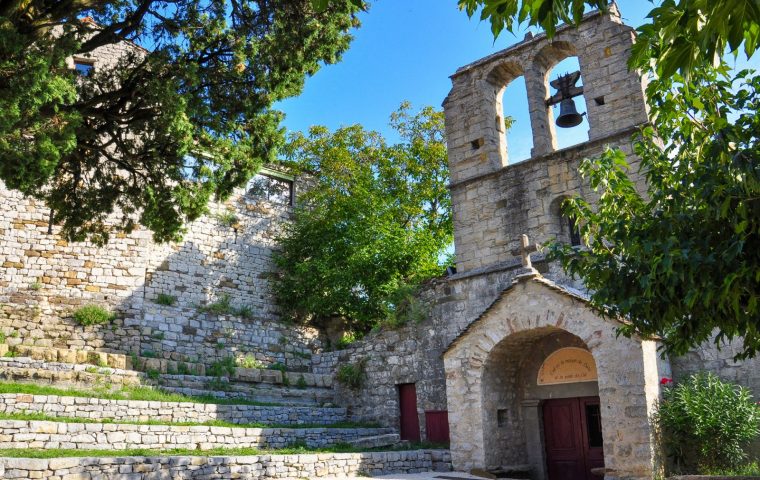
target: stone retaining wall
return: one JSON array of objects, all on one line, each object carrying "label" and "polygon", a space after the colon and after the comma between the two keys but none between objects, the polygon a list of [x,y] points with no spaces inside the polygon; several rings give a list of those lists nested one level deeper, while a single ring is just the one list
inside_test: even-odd
[{"label": "stone retaining wall", "polygon": [[270,449],[283,448],[298,444],[304,444],[309,448],[321,448],[361,438],[393,433],[392,429],[372,428],[238,428],[207,426],[146,425],[99,423],[69,423],[44,421],[0,420],[0,449],[33,449],[37,448],[54,449],[134,449],[138,448],[162,450],[169,449],[192,449],[207,450],[217,448],[265,448]]},{"label": "stone retaining wall", "polygon": [[[240,188],[227,202],[211,204],[209,214],[190,224],[183,241],[170,244],[155,244],[147,231],[139,229],[129,235],[115,235],[104,248],[84,243],[70,243],[60,238],[57,227],[48,233],[49,211],[42,205],[0,185],[0,200],[8,207],[0,211],[0,329],[8,338],[7,343],[90,350],[110,350],[126,353],[152,352],[163,359],[211,362],[231,356],[242,357],[250,355],[265,363],[284,363],[292,370],[308,371],[310,354],[321,347],[316,330],[280,325],[278,310],[269,289],[269,275],[273,268],[271,258],[276,246],[275,238],[281,227],[290,218],[291,207],[252,198]],[[97,303],[120,313],[111,325],[81,327],[70,317],[77,307]],[[228,295],[233,308],[246,308],[245,316],[204,314],[198,307],[221,298]],[[155,303],[159,294],[172,295],[176,302],[172,307]],[[234,226],[222,218],[234,215]]]},{"label": "stone retaining wall", "polygon": [[183,422],[202,422],[221,420],[233,423],[256,423],[286,425],[320,424],[325,425],[346,421],[346,410],[342,408],[312,407],[301,407],[291,406],[285,407],[188,403],[99,399],[93,398],[18,394],[1,394],[0,399],[0,413],[10,414],[17,413],[40,413],[54,416],[93,419],[107,419],[119,421],[140,421],[153,420],[178,423]]},{"label": "stone retaining wall", "polygon": [[284,479],[356,476],[362,474],[374,475],[424,472],[429,471],[450,471],[450,454],[444,450],[419,450],[411,451],[338,454],[270,455],[230,457],[146,457],[23,459],[8,458],[0,459],[0,477],[9,480],[33,478],[43,478],[51,480],[77,480],[99,477],[113,478],[117,476],[133,480],[145,480],[157,478],[173,478],[196,479],[222,478]]}]

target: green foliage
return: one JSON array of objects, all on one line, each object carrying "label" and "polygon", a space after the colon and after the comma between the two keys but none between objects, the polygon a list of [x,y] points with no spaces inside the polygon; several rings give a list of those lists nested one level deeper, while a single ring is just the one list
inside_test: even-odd
[{"label": "green foliage", "polygon": [[229,227],[233,227],[238,224],[239,220],[234,210],[225,210],[224,212],[220,213],[215,216],[220,223],[225,226]]},{"label": "green foliage", "polygon": [[246,305],[235,308],[233,314],[244,319],[251,319],[254,317],[253,308],[249,306]]},{"label": "green foliage", "polygon": [[356,334],[352,332],[346,332],[339,338],[335,345],[335,350],[342,350],[347,349],[350,345],[359,340]]},{"label": "green foliage", "polygon": [[308,388],[307,387],[307,383],[303,375],[301,375],[298,380],[296,384],[296,387],[302,389]]},{"label": "green foliage", "polygon": [[6,334],[4,332],[0,331],[0,344],[4,344],[6,341]]},{"label": "green foliage", "polygon": [[738,466],[727,468],[710,468],[704,469],[705,475],[720,476],[733,476],[752,477],[756,478],[760,477],[760,463],[756,462],[750,462]]},{"label": "green foliage", "polygon": [[[52,212],[52,222],[61,225],[63,235],[71,240],[89,239],[102,244],[115,232],[131,232],[139,223],[152,230],[156,241],[176,240],[183,234],[183,224],[202,215],[210,198],[224,199],[253,175],[262,163],[273,162],[284,139],[280,123],[283,114],[272,109],[273,103],[300,93],[305,77],[318,71],[322,64],[337,62],[350,43],[349,30],[358,24],[356,1],[342,0],[318,2],[320,10],[312,8],[312,0],[230,1],[207,2],[146,0],[139,2],[94,0],[49,2],[34,0],[3,3],[0,9],[0,177],[6,186],[44,201]],[[114,65],[103,68],[96,63],[93,73],[82,77],[67,67],[66,58],[90,56],[98,47],[116,43],[145,45],[151,51],[131,47]],[[110,227],[106,217],[120,211],[120,224]]]},{"label": "green foliage", "polygon": [[76,310],[73,314],[73,318],[78,324],[83,326],[100,325],[113,321],[115,317],[113,313],[98,305],[86,305]]},{"label": "green foliage", "polygon": [[158,380],[160,376],[160,372],[158,370],[154,369],[148,369],[146,372],[147,377],[151,380],[153,381],[157,381]]},{"label": "green foliage", "polygon": [[[631,60],[631,68],[654,69],[658,77],[666,79],[677,73],[688,79],[693,69],[701,65],[711,64],[727,50],[735,54],[742,48],[747,57],[752,56],[760,43],[760,4],[743,0],[665,0],[658,2],[646,17],[652,21],[637,28],[637,37]],[[551,39],[560,23],[579,24],[587,8],[608,9],[608,0],[457,0],[459,7],[472,17],[479,11],[481,20],[489,20],[495,38],[505,29],[513,33],[524,23],[542,28]]]},{"label": "green foliage", "polygon": [[182,362],[178,362],[177,365],[177,374],[180,375],[192,375],[191,370],[186,363]]},{"label": "green foliage", "polygon": [[155,351],[149,350],[143,350],[141,353],[141,357],[148,358],[156,358],[159,356],[158,355]]},{"label": "green foliage", "polygon": [[757,437],[760,432],[760,407],[754,402],[748,389],[721,380],[711,373],[692,375],[684,382],[664,389],[663,398],[654,417],[666,452],[673,459],[676,472],[703,473],[720,469],[738,468],[746,461],[747,455],[744,449],[749,441]]},{"label": "green foliage", "polygon": [[312,127],[308,135],[296,134],[291,137],[286,149],[288,164],[294,171],[309,173],[315,184],[301,195],[294,222],[288,225],[280,241],[282,250],[274,257],[281,273],[275,278],[273,287],[285,314],[297,320],[319,326],[336,317],[344,317],[353,331],[366,332],[392,310],[391,297],[404,285],[416,285],[444,271],[437,259],[452,240],[447,158],[442,113],[428,107],[412,115],[409,104],[405,103],[391,117],[391,124],[399,134],[402,142],[389,146],[377,132],[369,132],[357,125],[330,132],[324,127]]},{"label": "green foliage", "polygon": [[240,367],[244,368],[253,369],[264,369],[265,367],[263,363],[257,359],[252,355],[248,354],[242,358],[238,359],[237,363]]},{"label": "green foliage", "polygon": [[216,301],[198,308],[201,312],[214,314],[221,315],[226,314],[230,314],[234,311],[231,303],[231,299],[228,294],[224,294]]},{"label": "green foliage", "polygon": [[551,38],[554,34],[559,23],[580,23],[587,5],[593,8],[602,9],[608,8],[608,0],[457,0],[460,9],[465,10],[470,17],[480,10],[480,20],[489,20],[492,32],[495,38],[505,29],[514,33],[523,22],[531,26],[540,26]]},{"label": "green foliage", "polygon": [[234,357],[227,357],[225,358],[214,362],[209,369],[208,372],[209,375],[217,377],[231,377],[235,374],[235,370],[237,363]]},{"label": "green foliage", "polygon": [[155,299],[155,303],[160,304],[158,305],[172,306],[176,303],[177,297],[167,294],[163,293],[159,293]]},{"label": "green foliage", "polygon": [[339,383],[348,388],[354,390],[358,390],[363,384],[366,378],[366,366],[368,359],[364,358],[355,363],[340,365],[337,372],[336,378]]},{"label": "green foliage", "polygon": [[157,332],[154,332],[151,336],[154,340],[158,340],[159,341],[164,339],[165,337],[165,333],[161,331]]},{"label": "green foliage", "polygon": [[427,318],[429,312],[427,304],[419,298],[419,293],[418,288],[410,285],[400,285],[398,289],[389,296],[386,318],[383,324],[393,328],[398,328],[409,323],[418,324]]},{"label": "green foliage", "polygon": [[36,291],[41,289],[43,288],[43,284],[38,280],[30,284],[29,288]]},{"label": "green foliage", "polygon": [[[566,270],[582,279],[592,293],[592,306],[605,315],[627,319],[623,334],[661,335],[669,352],[681,355],[694,346],[712,338],[715,328],[720,332],[714,342],[720,346],[725,340],[743,338],[743,348],[738,357],[752,357],[760,347],[760,224],[760,161],[760,140],[756,133],[760,127],[760,78],[752,72],[730,73],[725,66],[694,68],[691,81],[685,84],[677,74],[673,80],[654,80],[648,88],[653,125],[644,129],[633,147],[642,160],[640,168],[648,183],[646,195],[640,195],[629,175],[624,152],[609,149],[601,157],[584,161],[579,170],[600,197],[593,207],[579,197],[566,202],[564,213],[577,219],[587,248],[579,250],[556,244],[551,247],[553,257],[561,260]],[[670,139],[663,147],[661,139]]]}]

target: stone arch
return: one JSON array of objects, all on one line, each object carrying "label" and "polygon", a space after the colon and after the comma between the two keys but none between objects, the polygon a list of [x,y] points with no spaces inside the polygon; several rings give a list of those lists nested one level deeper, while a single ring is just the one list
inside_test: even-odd
[{"label": "stone arch", "polygon": [[[494,346],[484,365],[483,376],[483,415],[486,464],[490,470],[508,469],[525,463],[529,459],[537,478],[543,478],[544,459],[542,453],[540,409],[540,401],[552,398],[588,397],[598,395],[597,381],[556,385],[537,385],[538,370],[545,360],[558,349],[570,347],[588,350],[586,343],[580,338],[560,328],[546,326],[513,333]],[[495,418],[496,422],[488,420]]]},{"label": "stone arch", "polygon": [[505,126],[505,111],[503,99],[504,93],[511,83],[523,75],[524,73],[522,66],[516,62],[508,61],[496,64],[488,73],[485,77],[486,90],[490,93],[487,100],[490,104],[491,116],[494,120],[494,124],[495,134],[493,138],[484,140],[489,143],[493,143],[493,147],[497,149],[498,154],[501,158],[501,164],[505,165],[509,164],[509,145],[507,139],[507,132]]},{"label": "stone arch", "polygon": [[[498,425],[498,414],[490,386],[493,360],[489,360],[493,352],[506,352],[513,348],[530,348],[554,334],[561,335],[569,342],[585,348],[593,355],[598,371],[598,389],[601,405],[605,465],[609,472],[607,477],[651,478],[653,458],[648,416],[659,392],[660,370],[666,368],[659,362],[655,342],[617,337],[615,323],[598,317],[581,298],[566,292],[540,276],[528,275],[521,278],[498,298],[468,329],[455,339],[444,354],[451,435],[452,460],[456,469],[493,468],[493,424]],[[525,379],[505,371],[506,378],[496,386],[509,394],[513,411],[505,413],[507,421],[513,421],[515,444],[510,444],[504,455],[508,461],[529,458],[533,472],[538,479],[544,468],[536,457],[527,457],[530,435],[541,435],[526,421],[528,413],[515,410],[521,387],[515,388]],[[517,361],[518,370],[525,369],[527,364]],[[504,438],[496,438],[497,446],[500,440],[504,446]]]}]

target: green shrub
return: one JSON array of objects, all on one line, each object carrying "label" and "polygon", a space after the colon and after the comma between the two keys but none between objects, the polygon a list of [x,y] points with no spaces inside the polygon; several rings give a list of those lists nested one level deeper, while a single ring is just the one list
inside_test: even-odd
[{"label": "green shrub", "polygon": [[176,303],[177,297],[167,294],[163,293],[159,293],[155,299],[155,303],[160,304],[158,305],[172,306]]},{"label": "green shrub", "polygon": [[232,377],[235,373],[235,369],[237,365],[234,357],[228,357],[217,361],[212,364],[208,371],[208,375],[216,377]]},{"label": "green shrub", "polygon": [[187,365],[187,364],[183,362],[179,362],[177,365],[177,373],[180,375],[190,375],[190,369]]},{"label": "green shrub", "polygon": [[4,344],[6,341],[6,336],[4,332],[0,331],[0,344]]},{"label": "green shrub", "polygon": [[348,348],[351,344],[355,342],[359,339],[354,332],[348,332],[343,334],[343,336],[337,341],[335,346],[336,350],[342,350]]},{"label": "green shrub", "polygon": [[157,358],[158,356],[159,355],[155,352],[151,350],[144,350],[141,352],[141,356],[145,358]]},{"label": "green shrub", "polygon": [[264,369],[264,364],[253,356],[249,354],[244,357],[239,359],[238,363],[242,368],[257,369]]},{"label": "green shrub", "polygon": [[685,381],[674,386],[665,387],[662,400],[658,406],[655,419],[663,450],[672,460],[675,473],[699,473],[739,467],[747,461],[746,445],[760,433],[760,409],[746,388],[722,380],[710,373],[700,373],[690,377]]},{"label": "green shrub", "polygon": [[234,309],[233,314],[244,319],[252,319],[254,316],[252,307],[245,305]]},{"label": "green shrub", "polygon": [[301,375],[298,380],[296,384],[296,387],[302,389],[308,388],[307,387],[307,383],[303,375]]},{"label": "green shrub", "polygon": [[366,377],[366,367],[367,359],[364,358],[353,364],[347,364],[341,365],[338,369],[336,378],[338,382],[344,386],[353,390],[358,390],[363,384]]},{"label": "green shrub", "polygon": [[73,315],[74,320],[80,325],[84,326],[105,324],[110,322],[116,317],[113,313],[97,305],[86,305],[76,310]]},{"label": "green shrub", "polygon": [[228,209],[223,212],[219,213],[215,215],[216,219],[223,225],[228,227],[232,227],[236,226],[239,222],[239,220],[237,216],[233,210]]},{"label": "green shrub", "polygon": [[200,312],[215,314],[219,315],[226,314],[231,314],[235,312],[231,304],[231,300],[228,294],[223,295],[215,302],[199,307]]}]

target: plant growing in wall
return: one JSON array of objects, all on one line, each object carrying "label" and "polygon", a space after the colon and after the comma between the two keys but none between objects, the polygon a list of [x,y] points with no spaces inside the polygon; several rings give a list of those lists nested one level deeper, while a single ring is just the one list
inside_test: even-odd
[{"label": "plant growing in wall", "polygon": [[239,219],[234,211],[230,209],[224,211],[215,215],[215,217],[222,225],[227,227],[236,228],[239,224]]},{"label": "plant growing in wall", "polygon": [[659,404],[655,416],[655,425],[659,434],[661,446],[672,461],[674,473],[707,473],[717,470],[738,467],[747,460],[746,445],[760,434],[760,408],[753,399],[748,389],[732,383],[723,381],[711,373],[698,373],[678,384],[670,385],[668,379],[662,379],[665,386],[662,400]]},{"label": "plant growing in wall", "polygon": [[175,296],[163,293],[159,293],[156,298],[155,301],[156,304],[167,306],[172,306],[176,303],[177,299]]},{"label": "plant growing in wall", "polygon": [[354,363],[347,363],[339,366],[337,371],[336,380],[342,385],[352,390],[358,390],[363,384],[366,378],[366,365],[369,359],[365,357]]},{"label": "plant growing in wall", "polygon": [[99,325],[109,323],[115,319],[115,314],[100,306],[96,305],[86,305],[76,310],[73,314],[74,320],[80,325],[84,326]]}]

